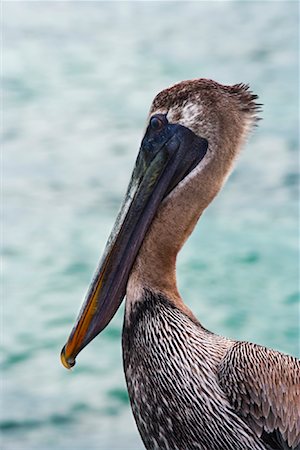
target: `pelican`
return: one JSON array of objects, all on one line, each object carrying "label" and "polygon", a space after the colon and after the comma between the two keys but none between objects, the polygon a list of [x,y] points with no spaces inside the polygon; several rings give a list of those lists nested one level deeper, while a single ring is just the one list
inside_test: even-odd
[{"label": "pelican", "polygon": [[176,256],[204,211],[221,189],[230,172],[248,133],[256,122],[259,106],[256,102],[257,98],[244,83],[228,86],[206,79],[197,79],[179,83],[160,92],[152,103],[145,131],[125,199],[75,325],[61,353],[62,364],[68,368],[74,366],[76,356],[111,320],[126,294],[126,301],[122,340],[124,370],[133,414],[144,445],[149,450],[241,450],[300,449],[300,359],[252,343],[235,341],[215,334],[204,327],[182,300],[176,284]]}]

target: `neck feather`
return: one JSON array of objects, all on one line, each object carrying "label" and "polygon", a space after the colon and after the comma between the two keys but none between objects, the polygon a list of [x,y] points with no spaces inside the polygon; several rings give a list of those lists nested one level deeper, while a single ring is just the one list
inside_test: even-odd
[{"label": "neck feather", "polygon": [[[193,230],[203,212],[220,190],[231,169],[236,152],[225,149],[217,152],[221,157],[215,158],[216,153],[212,145],[207,155],[200,163],[163,201],[147,233],[132,270],[127,287],[127,302],[126,309],[130,310],[131,304],[142,299],[144,288],[165,296],[185,313],[194,319],[193,314],[184,303],[177,289],[176,274],[176,261],[178,253]],[[228,157],[222,158],[222,154]]]}]

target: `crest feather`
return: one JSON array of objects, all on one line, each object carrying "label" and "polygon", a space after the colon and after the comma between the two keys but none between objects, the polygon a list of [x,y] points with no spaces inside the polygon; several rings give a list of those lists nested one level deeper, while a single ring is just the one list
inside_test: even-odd
[{"label": "crest feather", "polygon": [[226,86],[231,95],[235,96],[238,100],[241,106],[240,109],[247,114],[251,115],[255,121],[261,120],[261,118],[257,116],[257,112],[258,113],[262,111],[262,104],[256,102],[258,95],[254,94],[250,89],[248,84],[241,83],[230,86]]},{"label": "crest feather", "polygon": [[194,79],[180,82],[160,92],[155,98],[150,111],[158,110],[161,108],[168,109],[175,106],[181,107],[190,100],[204,98],[211,104],[218,102],[223,95],[225,100],[228,95],[237,101],[235,103],[240,111],[250,116],[251,119],[254,123],[261,119],[257,115],[261,110],[262,104],[256,102],[258,96],[251,91],[248,84],[241,83],[233,85],[223,85],[212,80],[206,79]]}]

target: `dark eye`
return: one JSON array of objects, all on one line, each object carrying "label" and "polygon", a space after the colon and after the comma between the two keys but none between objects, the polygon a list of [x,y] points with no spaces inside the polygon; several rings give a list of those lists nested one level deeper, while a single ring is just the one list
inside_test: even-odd
[{"label": "dark eye", "polygon": [[161,121],[157,116],[156,118],[155,116],[151,118],[150,121],[151,128],[155,131],[157,131],[161,129],[163,125],[162,119]]}]

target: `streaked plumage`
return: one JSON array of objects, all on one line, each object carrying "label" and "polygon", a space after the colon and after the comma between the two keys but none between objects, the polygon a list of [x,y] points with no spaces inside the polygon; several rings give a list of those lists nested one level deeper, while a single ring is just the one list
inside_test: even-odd
[{"label": "streaked plumage", "polygon": [[[250,343],[232,341],[207,331],[183,304],[176,289],[175,262],[169,257],[177,254],[190,231],[189,227],[194,225],[198,217],[213,198],[237,154],[237,149],[256,120],[256,98],[245,85],[239,85],[224,87],[210,80],[196,80],[191,82],[184,82],[160,93],[153,102],[150,115],[167,112],[169,120],[181,123],[208,140],[212,156],[218,151],[218,157],[211,172],[202,173],[198,181],[204,189],[190,185],[184,180],[164,202],[146,237],[129,280],[127,295],[123,342],[124,366],[132,408],[140,433],[147,449],[153,449],[252,450],[269,448],[282,449],[294,448],[300,450],[300,364],[298,359]],[[192,202],[196,205],[194,213],[189,216]]]},{"label": "streaked plumage", "polygon": [[292,357],[258,345],[246,342],[236,342],[227,352],[221,360],[218,372],[219,381],[221,386],[234,409],[250,426],[259,436],[263,435],[267,441],[266,433],[279,432],[273,439],[279,439],[286,442],[292,447],[300,446],[300,361]]},{"label": "streaked plumage", "polygon": [[124,324],[123,335],[123,347],[124,367],[132,409],[140,434],[147,449],[255,450],[299,448],[299,360],[269,349],[245,342],[235,342],[212,333],[202,327],[200,323],[187,316],[164,297],[145,291],[141,302],[136,304]]},{"label": "streaked plumage", "polygon": [[[119,218],[116,225],[117,235],[112,233],[102,264],[98,269],[77,322],[62,353],[62,362],[71,368],[79,351],[105,327],[117,309],[107,299],[109,294],[116,304],[124,294],[121,282],[126,281],[126,303],[122,343],[125,374],[133,413],[145,447],[149,450],[300,450],[300,360],[249,342],[237,342],[207,331],[183,302],[176,285],[176,257],[203,212],[220,190],[228,176],[248,132],[256,121],[259,107],[255,102],[257,97],[244,85],[224,86],[210,80],[201,79],[183,82],[161,92],[154,100],[150,112],[148,125],[128,193],[132,205]],[[143,239],[132,259],[132,266],[128,267],[120,262],[111,264],[125,250],[128,254],[134,246],[134,234],[125,245],[121,239],[127,231],[140,226],[130,215],[131,207],[142,215],[139,194],[131,195],[135,177],[143,167],[147,174],[151,174],[151,184],[157,173],[147,168],[165,149],[171,161],[182,148],[186,151],[182,158],[191,161],[182,165],[180,179],[176,171],[165,193],[150,222],[143,230]],[[111,281],[108,266],[114,273],[116,288]],[[192,142],[193,152],[183,145]],[[196,149],[202,152],[198,159]],[[148,202],[155,196],[155,190]]]}]

